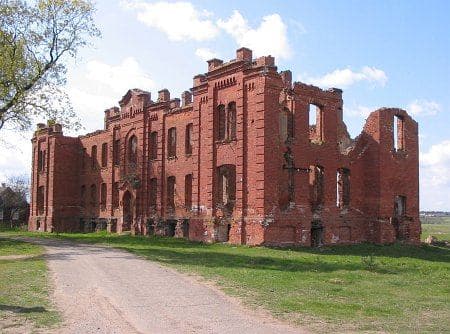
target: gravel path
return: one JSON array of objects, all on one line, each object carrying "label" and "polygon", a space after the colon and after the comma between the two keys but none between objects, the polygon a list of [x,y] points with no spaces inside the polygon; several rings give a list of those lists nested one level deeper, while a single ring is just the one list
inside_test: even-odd
[{"label": "gravel path", "polygon": [[306,333],[303,329],[294,328],[278,322],[272,318],[260,315],[244,308],[235,301],[218,291],[173,270],[140,258],[127,252],[107,247],[72,243],[68,241],[33,239],[46,248],[49,268],[53,278],[55,303],[62,312],[65,322],[59,333],[175,333],[179,334],[184,333]]}]

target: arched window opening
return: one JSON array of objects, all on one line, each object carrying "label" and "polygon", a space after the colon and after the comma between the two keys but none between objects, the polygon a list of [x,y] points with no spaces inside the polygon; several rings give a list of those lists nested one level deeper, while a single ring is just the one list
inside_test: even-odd
[{"label": "arched window opening", "polygon": [[157,155],[158,143],[157,144],[158,137],[158,133],[155,131],[154,131],[150,133],[149,144],[149,159],[151,160],[155,160],[157,159]]},{"label": "arched window opening", "polygon": [[45,169],[45,150],[38,150],[38,170],[39,172],[43,172]]},{"label": "arched window opening", "polygon": [[404,150],[404,118],[398,115],[394,115],[393,124],[393,147],[395,151],[400,151]]},{"label": "arched window opening", "polygon": [[190,211],[192,208],[192,190],[193,176],[192,174],[188,174],[186,175],[185,176],[185,206],[186,210]]},{"label": "arched window opening", "polygon": [[157,207],[157,178],[153,178],[151,179],[150,180],[150,187],[149,200],[150,210],[153,212],[155,212]]},{"label": "arched window opening", "polygon": [[92,169],[96,169],[98,164],[97,157],[97,147],[95,144],[91,149],[91,167]]},{"label": "arched window opening", "polygon": [[92,184],[90,188],[90,196],[91,206],[95,207],[97,204],[97,189],[95,184]]},{"label": "arched window opening", "polygon": [[133,136],[131,136],[128,142],[128,159],[130,164],[136,164],[137,162],[137,149],[138,143],[137,138],[134,134]]},{"label": "arched window opening", "polygon": [[173,127],[168,130],[168,141],[167,145],[168,147],[168,151],[167,153],[169,158],[175,158],[176,156],[177,136],[175,127]]},{"label": "arched window opening", "polygon": [[44,214],[45,202],[45,190],[44,186],[39,186],[37,192],[37,211],[38,215],[42,215]]},{"label": "arched window opening", "polygon": [[225,140],[226,138],[226,112],[225,107],[224,105],[220,105],[217,107],[218,123],[218,140]]},{"label": "arched window opening", "polygon": [[114,165],[120,165],[120,139],[116,139],[114,142],[113,153],[113,157]]},{"label": "arched window opening", "polygon": [[313,104],[309,104],[308,112],[309,114],[309,138],[311,142],[322,142],[323,140],[323,112],[321,107],[317,105]]},{"label": "arched window opening", "polygon": [[192,140],[193,130],[193,125],[194,124],[190,123],[186,125],[185,138],[185,154],[187,155],[191,155],[193,150]]},{"label": "arched window opening", "polygon": [[341,208],[345,208],[349,206],[350,202],[350,170],[346,168],[341,168],[337,170],[337,187],[336,192],[337,198],[336,203],[337,207]]},{"label": "arched window opening", "polygon": [[169,176],[167,179],[167,209],[168,213],[175,213],[175,202],[176,184],[176,180],[175,176]]},{"label": "arched window opening", "polygon": [[113,184],[112,199],[112,204],[114,208],[117,208],[119,205],[119,184],[120,183],[116,182]]},{"label": "arched window opening", "polygon": [[102,154],[101,159],[102,167],[106,167],[107,166],[108,154],[108,145],[107,143],[103,143],[102,146]]},{"label": "arched window opening", "polygon": [[107,191],[107,187],[106,183],[102,183],[101,185],[100,194],[100,204],[103,210],[104,208],[105,210],[106,205]]},{"label": "arched window opening", "polygon": [[236,138],[236,103],[231,101],[228,105],[228,124],[227,129],[228,139],[231,140],[235,140]]},{"label": "arched window opening", "polygon": [[279,117],[280,133],[280,138],[283,143],[287,143],[294,138],[294,127],[295,129],[294,115],[288,108],[284,108]]},{"label": "arched window opening", "polygon": [[236,197],[236,169],[235,165],[223,165],[217,168],[217,179],[218,183],[217,190],[217,203],[219,207],[224,209],[224,214],[231,214],[234,209]]},{"label": "arched window opening", "polygon": [[311,168],[312,172],[310,174],[310,184],[312,193],[311,194],[311,205],[314,210],[319,208],[323,204],[324,200],[324,167],[316,165]]}]

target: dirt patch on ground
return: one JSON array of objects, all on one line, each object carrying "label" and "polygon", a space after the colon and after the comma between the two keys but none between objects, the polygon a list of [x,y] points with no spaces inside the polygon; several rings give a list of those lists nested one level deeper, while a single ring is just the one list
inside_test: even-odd
[{"label": "dirt patch on ground", "polygon": [[47,252],[46,257],[52,277],[54,289],[53,298],[57,307],[63,313],[64,321],[63,327],[58,330],[59,333],[245,333],[284,333],[305,333],[306,330],[284,324],[261,312],[251,311],[216,289],[201,282],[196,279],[124,251],[107,247],[74,243],[65,241],[40,239],[34,241],[46,247]]}]

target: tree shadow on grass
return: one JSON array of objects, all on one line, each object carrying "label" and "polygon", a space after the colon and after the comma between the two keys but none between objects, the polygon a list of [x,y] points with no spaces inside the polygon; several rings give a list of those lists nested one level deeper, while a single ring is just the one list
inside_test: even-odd
[{"label": "tree shadow on grass", "polygon": [[47,311],[44,307],[40,306],[30,307],[26,307],[11,305],[0,304],[0,311],[8,311],[16,313],[40,313],[47,312]]}]

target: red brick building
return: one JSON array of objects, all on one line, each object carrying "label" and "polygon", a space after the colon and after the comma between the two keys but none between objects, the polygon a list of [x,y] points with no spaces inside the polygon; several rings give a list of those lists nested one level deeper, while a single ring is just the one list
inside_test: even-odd
[{"label": "red brick building", "polygon": [[325,90],[298,82],[293,83],[290,71],[278,72],[272,56],[253,59],[251,50],[241,47],[236,54],[236,59],[226,63],[217,59],[208,60],[208,72],[194,77],[193,88],[183,93],[181,99],[171,98],[168,89],[161,90],[154,102],[150,93],[137,89],[130,89],[116,106],[105,111],[104,129],[79,137],[63,136],[61,125],[46,126],[40,123],[33,139],[32,203],[29,230],[74,231],[106,228],[112,232],[132,231],[137,234],[159,234],[205,241],[227,241],[238,244],[310,245],[367,242],[385,243],[401,240],[417,243],[420,238],[418,168],[418,125],[403,109],[383,108],[371,113],[360,135],[354,139],[350,138],[343,120],[342,90],[334,88]]}]

